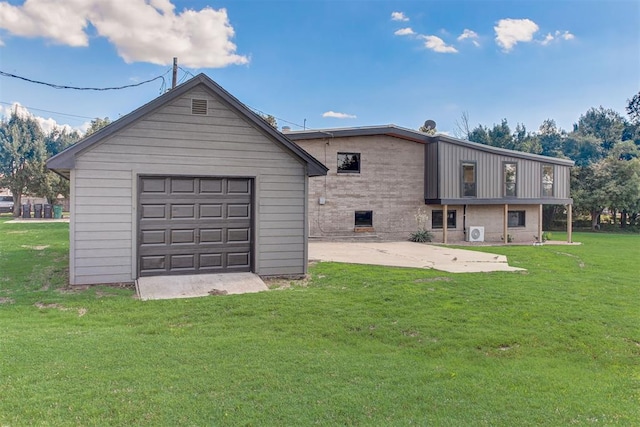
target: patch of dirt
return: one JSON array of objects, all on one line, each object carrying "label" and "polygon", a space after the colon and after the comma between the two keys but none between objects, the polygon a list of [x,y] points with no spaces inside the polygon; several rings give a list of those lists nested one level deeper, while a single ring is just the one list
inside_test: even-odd
[{"label": "patch of dirt", "polygon": [[68,309],[56,303],[51,303],[47,304],[39,302],[37,302],[33,305],[40,309],[53,308],[59,309],[63,311],[65,311]]},{"label": "patch of dirt", "polygon": [[98,298],[109,297],[114,297],[118,295],[116,294],[110,293],[98,290],[98,291],[95,292],[95,296]]},{"label": "patch of dirt", "polygon": [[228,291],[224,290],[214,289],[210,291],[207,293],[210,295],[227,295],[228,293]]},{"label": "patch of dirt", "polygon": [[305,275],[304,277],[298,278],[293,278],[273,277],[263,278],[263,280],[269,289],[270,290],[281,290],[288,289],[295,285],[295,286],[299,286],[306,287],[311,279],[309,275]]},{"label": "patch of dirt", "polygon": [[[97,286],[118,289],[126,289],[135,291],[135,283],[123,282],[121,283],[100,284],[90,285],[69,285],[65,287],[59,288],[57,291],[64,294],[73,294],[83,292],[93,287]],[[116,295],[100,290],[96,290],[96,297],[110,296],[114,296]]]},{"label": "patch of dirt", "polygon": [[33,246],[29,245],[21,245],[22,248],[25,248],[34,250],[41,251],[51,246],[49,245],[37,245]]},{"label": "patch of dirt", "polygon": [[5,233],[7,234],[24,234],[29,233],[29,230],[13,230],[15,231],[9,231]]},{"label": "patch of dirt", "polygon": [[421,278],[414,280],[414,283],[427,283],[443,281],[444,282],[450,282],[453,280],[449,277],[435,277],[431,278]]},{"label": "patch of dirt", "polygon": [[[61,311],[65,311],[74,310],[56,303],[47,303],[37,302],[33,305],[40,309],[56,309]],[[85,308],[78,308],[77,310],[79,318],[87,314],[88,310]]]},{"label": "patch of dirt", "polygon": [[0,297],[0,304],[13,304],[14,302],[15,301],[11,298],[5,297]]}]

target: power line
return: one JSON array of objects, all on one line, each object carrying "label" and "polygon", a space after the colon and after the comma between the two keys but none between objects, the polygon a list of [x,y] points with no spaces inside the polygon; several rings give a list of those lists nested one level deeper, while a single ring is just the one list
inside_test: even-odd
[{"label": "power line", "polygon": [[[88,90],[101,91],[118,90],[135,87],[161,79],[162,81],[160,93],[164,93],[166,86],[165,75],[172,71],[172,69],[168,69],[165,73],[156,77],[139,83],[115,87],[98,88],[90,87],[77,87],[64,85],[60,85],[34,80],[24,77],[5,72],[0,70],[0,75],[18,79],[32,83],[44,85],[57,89]],[[23,106],[29,110],[40,111],[67,116],[89,119],[94,119],[94,117],[82,116],[57,112],[53,111]],[[274,116],[275,119],[281,122],[304,129],[310,130],[306,125],[302,125]],[[186,75],[190,75],[192,77],[196,77],[193,73],[179,66],[177,68],[185,73],[181,79],[181,82],[186,79]],[[261,110],[247,105],[249,108],[258,113],[265,116],[268,114]],[[0,101],[1,104],[12,105],[12,104]]]},{"label": "power line", "polygon": [[[32,110],[34,111],[38,111],[65,116],[80,118],[87,119],[95,119],[95,117],[91,117],[72,114],[64,113],[49,110],[34,108],[17,103],[21,106],[25,108],[30,111]],[[0,104],[8,105],[12,106],[16,103],[3,102],[5,101],[0,101]]]},{"label": "power line", "polygon": [[148,80],[141,82],[133,84],[114,87],[97,88],[95,87],[81,87],[62,85],[55,84],[31,79],[2,71],[0,69],[0,75],[13,78],[19,79],[31,83],[43,85],[57,89],[87,90],[97,91],[120,90],[139,86],[161,79],[163,83],[162,84],[164,87],[165,83],[164,76],[172,70],[170,69],[163,74]]},{"label": "power line", "polygon": [[179,66],[178,67],[179,69],[185,73],[193,77],[197,77],[189,71]]}]

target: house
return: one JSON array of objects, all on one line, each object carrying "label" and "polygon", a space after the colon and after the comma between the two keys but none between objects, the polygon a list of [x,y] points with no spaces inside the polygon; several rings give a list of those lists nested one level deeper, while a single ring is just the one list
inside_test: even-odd
[{"label": "house", "polygon": [[207,76],[200,74],[109,125],[48,160],[47,166],[70,180],[70,284],[86,284],[131,282],[142,276],[237,272],[252,272],[264,276],[305,274],[307,266],[307,223],[308,176],[323,176],[327,170],[322,164],[258,116]]},{"label": "house", "polygon": [[350,238],[371,235],[386,239],[405,239],[422,225],[430,230],[436,241],[451,242],[468,240],[495,242],[507,241],[525,242],[542,241],[542,205],[561,204],[567,207],[569,241],[571,237],[571,212],[572,200],[569,195],[570,170],[572,161],[493,147],[443,135],[431,135],[393,125],[285,132],[287,136],[329,168],[328,174],[310,180],[309,203],[310,232],[312,237]]}]

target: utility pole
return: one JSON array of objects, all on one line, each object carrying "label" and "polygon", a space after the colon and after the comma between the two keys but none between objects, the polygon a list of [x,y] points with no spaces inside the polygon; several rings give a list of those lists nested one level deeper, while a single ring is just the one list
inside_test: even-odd
[{"label": "utility pole", "polygon": [[173,64],[172,83],[172,89],[176,87],[177,77],[178,62],[178,58],[174,56],[173,60]]}]

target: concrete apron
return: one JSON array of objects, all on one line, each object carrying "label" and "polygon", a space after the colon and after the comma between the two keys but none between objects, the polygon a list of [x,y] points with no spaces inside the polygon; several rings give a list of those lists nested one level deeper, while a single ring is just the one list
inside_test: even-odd
[{"label": "concrete apron", "polygon": [[454,273],[490,272],[497,271],[522,271],[526,269],[509,266],[506,256],[482,252],[471,251],[411,242],[309,242],[309,256],[310,260],[363,264],[434,269]]},{"label": "concrete apron", "polygon": [[253,273],[226,273],[222,274],[208,274],[140,277],[136,282],[136,290],[141,300],[151,300],[198,297],[213,295],[237,294],[259,292],[268,290],[266,285],[259,276]]}]

